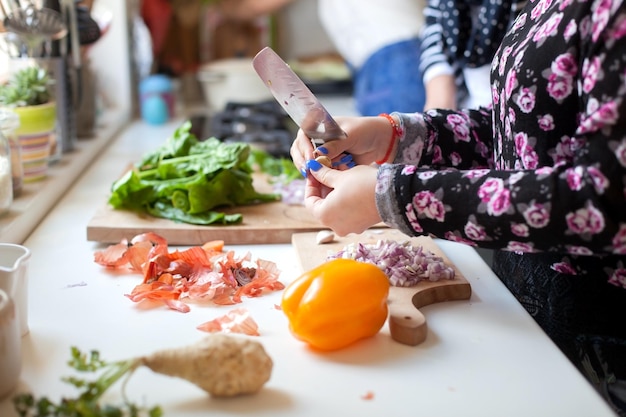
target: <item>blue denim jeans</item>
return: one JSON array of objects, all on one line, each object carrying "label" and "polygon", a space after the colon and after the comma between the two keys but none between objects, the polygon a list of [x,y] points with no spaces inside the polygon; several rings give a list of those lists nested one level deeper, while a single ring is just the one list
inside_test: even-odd
[{"label": "blue denim jeans", "polygon": [[419,66],[420,56],[420,42],[417,38],[386,46],[372,55],[361,68],[353,70],[354,96],[358,112],[364,116],[369,116],[396,111],[403,112],[421,112],[425,103],[425,90]]}]

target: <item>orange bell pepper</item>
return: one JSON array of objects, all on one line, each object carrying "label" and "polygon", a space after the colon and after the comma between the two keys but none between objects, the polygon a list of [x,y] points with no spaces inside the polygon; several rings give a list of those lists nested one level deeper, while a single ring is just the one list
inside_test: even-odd
[{"label": "orange bell pepper", "polygon": [[334,259],[304,273],[286,287],[282,297],[281,306],[289,321],[289,327],[293,335],[318,350],[329,351],[340,349],[360,340],[377,334],[385,322],[388,314],[387,299],[390,285],[387,275],[375,265],[348,259]]}]

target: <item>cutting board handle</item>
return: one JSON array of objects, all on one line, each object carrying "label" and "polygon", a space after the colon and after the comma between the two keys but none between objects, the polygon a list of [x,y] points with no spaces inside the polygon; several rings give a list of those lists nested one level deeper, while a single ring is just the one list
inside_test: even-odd
[{"label": "cutting board handle", "polygon": [[[427,288],[417,288],[391,287],[388,299],[389,313],[389,328],[392,339],[400,343],[412,346],[418,345],[426,339],[427,333],[427,326],[426,319],[419,309],[424,306],[445,301],[460,300],[469,299],[471,295],[471,288],[468,282],[465,286],[462,284],[453,286],[431,286]],[[425,285],[431,284],[429,283],[422,283]]]},{"label": "cutting board handle", "polygon": [[[411,346],[417,345],[423,342],[427,336],[426,318],[419,309],[424,306],[438,302],[469,299],[471,295],[471,288],[469,283],[433,240],[427,236],[408,238],[412,245],[416,247],[420,246],[439,257],[455,269],[455,276],[453,280],[447,280],[431,281],[427,279],[421,281],[413,287],[390,287],[388,299],[389,315],[387,320],[391,337],[394,341]],[[381,240],[393,240],[401,242],[407,242],[407,236],[395,229],[375,229],[359,235],[355,234],[340,238],[322,247],[316,242],[316,233],[294,233],[291,238],[303,271],[307,271],[326,262],[328,253],[336,253],[352,243],[375,244]]]}]

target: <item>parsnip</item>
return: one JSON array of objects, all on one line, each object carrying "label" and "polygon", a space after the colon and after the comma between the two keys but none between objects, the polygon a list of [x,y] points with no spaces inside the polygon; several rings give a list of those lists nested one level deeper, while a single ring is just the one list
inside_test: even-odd
[{"label": "parsnip", "polygon": [[119,406],[111,404],[101,405],[99,400],[115,383],[125,376],[129,376],[139,367],[146,366],[155,372],[188,380],[213,396],[224,397],[256,393],[270,378],[273,362],[259,342],[241,337],[218,333],[213,333],[192,345],[179,348],[159,351],[147,356],[112,362],[104,361],[97,350],[86,353],[72,346],[72,356],[68,364],[78,372],[97,372],[99,376],[94,380],[88,380],[73,376],[62,379],[73,386],[80,392],[75,398],[63,398],[57,405],[46,397],[37,398],[31,393],[18,394],[13,400],[15,409],[20,416],[39,416],[45,409],[45,415],[52,417],[90,417],[106,415],[139,415],[138,411],[144,411],[150,416],[162,416],[162,411],[159,405],[147,409],[136,405],[127,399]]},{"label": "parsnip", "polygon": [[186,347],[159,351],[147,356],[140,358],[141,364],[149,368],[156,373],[183,378],[193,383],[213,396],[226,397],[256,393],[269,380],[273,365],[272,359],[268,356],[261,344],[253,340],[218,333],[207,336],[194,344]]}]

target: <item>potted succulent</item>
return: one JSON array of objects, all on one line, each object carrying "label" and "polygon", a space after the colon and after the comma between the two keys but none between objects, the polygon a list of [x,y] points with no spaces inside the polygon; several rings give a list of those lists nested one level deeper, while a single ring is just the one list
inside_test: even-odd
[{"label": "potted succulent", "polygon": [[36,65],[32,65],[15,71],[5,84],[0,85],[0,106],[11,108],[19,117],[20,125],[15,131],[19,142],[23,166],[24,180],[26,182],[38,180],[46,176],[50,156],[55,154],[54,149],[56,141],[55,131],[57,110],[52,91],[53,80],[46,69]]}]

